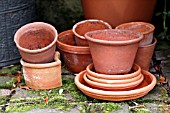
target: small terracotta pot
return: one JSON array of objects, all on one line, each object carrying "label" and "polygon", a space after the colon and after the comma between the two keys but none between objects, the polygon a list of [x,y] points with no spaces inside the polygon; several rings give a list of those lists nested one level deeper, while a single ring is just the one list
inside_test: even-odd
[{"label": "small terracotta pot", "polygon": [[143,39],[140,41],[139,46],[144,46],[152,43],[153,39],[153,35],[155,27],[153,27],[155,26],[149,23],[143,22],[131,22],[129,23],[125,23],[120,25],[115,28],[118,29],[123,29],[136,31],[141,33],[142,35],[143,33]]},{"label": "small terracotta pot", "polygon": [[81,0],[82,2],[82,6],[85,18],[88,19],[94,18],[96,19],[100,19],[105,21],[112,25],[113,28],[116,27],[116,26],[126,22],[139,21],[143,21],[150,22],[152,18],[156,4],[156,1],[158,0]]},{"label": "small terracotta pot", "polygon": [[81,21],[77,23],[74,25],[72,30],[76,37],[75,38],[76,44],[82,46],[88,46],[88,43],[84,36],[84,34],[90,31],[100,30],[107,29],[112,29],[112,27],[107,23],[101,20],[90,19],[88,20]]},{"label": "small terracotta pot", "polygon": [[101,30],[89,32],[85,34],[85,36],[88,41],[90,49],[92,56],[93,61],[96,72],[104,74],[120,74],[125,73],[123,74],[129,73],[133,65],[135,57],[138,47],[140,41],[142,40],[143,36],[142,34],[128,30],[119,30],[113,29],[111,30]]},{"label": "small terracotta pot", "polygon": [[149,70],[150,64],[154,50],[155,46],[157,42],[157,40],[155,37],[153,43],[146,46],[140,46],[138,49],[135,60],[135,63],[138,64],[141,68],[145,70]]},{"label": "small terracotta pot", "polygon": [[115,75],[109,75],[96,73],[94,69],[94,65],[93,64],[89,64],[91,65],[88,65],[86,69],[87,73],[87,74],[91,76],[99,79],[112,80],[124,80],[131,79],[137,77],[140,73],[141,75],[141,68],[136,64],[134,64],[132,68],[130,73],[129,74]]},{"label": "small terracotta pot", "polygon": [[57,40],[57,45],[61,52],[65,64],[67,69],[73,72],[79,72],[86,69],[87,65],[88,65],[93,62],[92,61],[91,55],[89,47],[79,46],[78,47],[75,43],[75,36],[73,32],[71,31],[73,30],[69,30],[65,31],[59,34],[59,36]]},{"label": "small terracotta pot", "polygon": [[86,72],[87,71],[83,71],[77,75],[76,76],[74,80],[77,87],[85,94],[93,98],[104,100],[115,101],[122,101],[135,99],[141,97],[145,95],[150,91],[153,89],[156,84],[156,79],[154,75],[146,71],[142,70],[142,74],[144,75],[144,79],[141,84],[134,88],[135,89],[124,91],[109,91],[101,90],[93,88],[92,88],[85,82],[83,77]]},{"label": "small terracotta pot", "polygon": [[[139,74],[138,76],[128,79],[118,80],[110,80],[98,78],[96,78],[92,76],[87,73],[86,74],[87,78],[92,81],[100,83],[109,84],[124,84],[134,82],[140,79],[142,75],[143,74]],[[122,74],[122,76],[123,76],[123,75]]]},{"label": "small terracotta pot", "polygon": [[23,74],[25,81],[26,85],[31,88],[34,89],[50,89],[62,86],[61,71],[61,62],[58,57],[60,53],[56,52],[54,60],[55,60],[54,62],[41,64],[36,64],[28,63],[24,61],[21,58],[21,61],[20,61],[22,65],[23,69]]},{"label": "small terracotta pot", "polygon": [[57,33],[56,29],[51,25],[46,23],[40,22],[33,22],[35,23],[30,23],[22,27],[15,33],[14,40],[16,44],[17,48],[18,48],[23,60],[30,63],[47,63],[52,61],[54,57],[56,46],[56,42],[58,34]]},{"label": "small terracotta pot", "polygon": [[102,83],[94,81],[93,81],[88,78],[87,77],[86,72],[83,77],[85,82],[90,86],[93,88],[105,90],[107,90],[116,91],[114,90],[118,91],[122,90],[120,91],[128,90],[132,89],[139,85],[143,80],[143,78],[144,78],[142,74],[138,75],[141,77],[137,80],[132,82],[124,83],[120,83],[120,81],[117,85],[117,83],[111,84],[106,83]]}]

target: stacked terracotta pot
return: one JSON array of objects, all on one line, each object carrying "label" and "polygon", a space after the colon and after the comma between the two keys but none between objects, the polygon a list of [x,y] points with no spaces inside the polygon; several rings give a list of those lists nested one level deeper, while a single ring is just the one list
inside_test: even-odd
[{"label": "stacked terracotta pot", "polygon": [[72,72],[80,72],[86,69],[87,65],[91,64],[92,63],[92,59],[89,46],[88,47],[88,43],[84,36],[84,34],[90,31],[106,29],[111,29],[111,26],[107,23],[101,20],[97,20],[91,19],[89,20],[87,20],[81,21],[74,25],[72,30],[68,30],[60,33],[57,40],[57,47],[59,48],[62,55],[62,57],[64,61],[66,68]]},{"label": "stacked terracotta pot", "polygon": [[52,25],[46,23],[40,22],[35,22],[23,26],[15,33],[14,40],[18,48],[22,58],[21,61],[20,61],[23,67],[23,73],[26,85],[31,88],[36,89],[49,89],[59,87],[62,85],[61,74],[61,61],[59,60],[59,56],[60,56],[59,52],[56,52],[56,41],[58,36],[57,31]]},{"label": "stacked terracotta pot", "polygon": [[152,24],[144,22],[132,22],[128,23],[125,23],[120,25],[115,28],[118,29],[123,29],[130,30],[142,33],[144,37],[140,43],[139,46],[136,56],[135,61],[135,63],[141,66],[141,68],[148,71],[150,66],[151,59],[154,51],[155,46],[157,42],[156,38],[153,37],[154,30],[155,28]]},{"label": "stacked terracotta pot", "polygon": [[[144,40],[146,36],[138,32],[132,30],[114,29],[106,29],[104,30],[98,30],[92,31],[85,33],[84,41],[87,41],[89,46],[92,57],[93,64],[89,64],[86,69],[78,74],[75,78],[75,83],[80,90],[87,95],[94,98],[105,100],[116,101],[120,101],[134,99],[141,97],[145,95],[155,86],[156,82],[156,78],[150,73],[141,69],[139,65],[134,63],[135,59],[137,59],[136,54],[138,51],[138,47],[142,45]],[[81,37],[76,37],[79,38]]]}]

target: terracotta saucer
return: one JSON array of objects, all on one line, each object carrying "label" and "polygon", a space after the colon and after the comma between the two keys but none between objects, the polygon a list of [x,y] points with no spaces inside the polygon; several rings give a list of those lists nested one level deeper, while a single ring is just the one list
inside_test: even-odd
[{"label": "terracotta saucer", "polygon": [[156,84],[156,79],[154,75],[146,71],[142,70],[142,74],[144,75],[144,79],[141,84],[136,87],[132,90],[122,91],[109,91],[101,90],[93,88],[92,88],[84,81],[83,77],[86,72],[87,71],[83,71],[78,74],[75,78],[75,83],[76,85],[82,92],[90,97],[103,100],[116,101],[122,101],[135,99],[141,97],[145,95],[150,91],[153,89]]},{"label": "terracotta saucer", "polygon": [[139,79],[135,81],[127,83],[112,84],[102,83],[101,83],[94,81],[90,80],[87,76],[86,73],[84,73],[83,78],[86,83],[93,88],[107,90],[118,91],[122,90],[121,91],[125,90],[129,90],[134,88],[140,84],[143,80],[144,78],[142,74],[141,74]]},{"label": "terracotta saucer", "polygon": [[142,79],[140,78],[144,75],[140,74],[137,76],[129,79],[115,80],[110,80],[99,78],[94,77],[86,73],[87,78],[92,81],[100,83],[109,84],[124,84],[134,82],[140,79]]},{"label": "terracotta saucer", "polygon": [[134,63],[130,73],[126,74],[118,75],[114,75],[100,74],[95,72],[94,65],[93,64],[89,64],[86,68],[87,74],[96,78],[100,79],[115,80],[123,80],[132,78],[137,76],[141,73],[141,69],[139,65],[135,64]]}]

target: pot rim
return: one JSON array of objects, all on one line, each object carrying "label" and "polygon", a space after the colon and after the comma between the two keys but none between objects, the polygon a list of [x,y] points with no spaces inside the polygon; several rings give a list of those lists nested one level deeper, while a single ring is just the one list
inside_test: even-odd
[{"label": "pot rim", "polygon": [[102,90],[91,88],[86,86],[81,83],[80,84],[79,78],[80,80],[80,76],[82,76],[82,74],[86,73],[86,70],[85,70],[81,72],[77,75],[76,76],[74,80],[75,83],[79,88],[89,92],[90,91],[91,93],[103,95],[107,95],[110,96],[108,95],[117,96],[121,96],[130,95],[139,94],[143,92],[147,92],[146,91],[148,92],[153,89],[156,84],[156,79],[154,75],[147,71],[143,70],[142,69],[142,74],[144,74],[144,77],[146,73],[148,77],[148,74],[151,80],[151,83],[144,87],[137,89],[135,89],[127,91],[108,91]]},{"label": "pot rim", "polygon": [[94,67],[94,66],[93,62],[92,64],[89,64],[86,68],[87,73],[90,73],[88,74],[93,75],[100,76],[100,78],[105,79],[110,78],[114,78],[112,79],[108,79],[111,80],[116,80],[129,79],[129,76],[134,77],[141,73],[141,67],[138,65],[134,63],[132,68],[137,68],[136,71],[128,74],[122,75],[110,75],[102,74],[91,71],[91,69],[89,68]]},{"label": "pot rim", "polygon": [[[56,29],[51,25],[47,23],[43,22],[31,22],[33,23],[29,23],[25,25],[18,29],[14,36],[14,41],[17,47],[24,52],[33,53],[38,53],[44,51],[45,51],[49,48],[50,48],[55,45],[56,41],[57,41],[58,33]],[[52,30],[54,34],[54,38],[53,42],[49,44],[49,45],[45,47],[40,49],[32,50],[27,49],[20,46],[18,41],[16,40],[20,37],[17,36],[22,32],[22,29],[27,29],[26,32],[30,30],[30,27],[36,27],[38,25],[42,25],[40,26],[48,27]]]},{"label": "pot rim", "polygon": [[37,64],[25,62],[22,58],[20,61],[20,62],[23,67],[36,68],[44,68],[53,67],[59,65],[61,65],[61,61],[59,60],[60,54],[59,52],[55,52],[54,59],[56,61],[49,63],[43,63],[39,64],[41,63]]},{"label": "pot rim", "polygon": [[80,38],[86,40],[84,36],[79,35],[76,31],[77,26],[84,23],[89,22],[98,22],[103,23],[106,27],[107,25],[108,29],[112,29],[111,25],[108,23],[102,20],[94,19],[86,19],[88,20],[84,20],[77,23],[73,26],[72,30],[75,35]]},{"label": "pot rim", "polygon": [[60,33],[59,34],[56,43],[57,41],[57,47],[61,50],[66,52],[78,54],[85,53],[90,54],[90,48],[87,46],[76,46],[70,45],[63,43],[60,41],[59,40],[60,37],[68,33],[73,34],[73,31],[71,30],[68,30],[64,31]]},{"label": "pot rim", "polygon": [[146,48],[151,47],[156,45],[157,41],[157,39],[155,37],[153,41],[154,41],[154,42],[150,44],[143,46],[139,46],[139,48]]},{"label": "pot rim", "polygon": [[[128,30],[113,29],[107,29],[105,30],[99,30],[88,32],[85,34],[85,37],[88,41],[101,44],[106,45],[124,45],[131,44],[139,42],[143,39],[143,34],[141,34],[141,33]],[[110,41],[98,39],[93,38],[89,36],[89,35],[100,32],[104,33],[105,32],[112,32],[113,31],[121,31],[125,32],[134,33],[139,37],[134,39],[122,41]]]},{"label": "pot rim", "polygon": [[117,26],[115,29],[122,29],[120,27],[126,26],[129,25],[133,25],[138,24],[145,25],[151,27],[151,29],[147,31],[141,32],[143,35],[148,34],[154,31],[155,30],[155,26],[149,23],[145,22],[127,22],[129,23],[124,23]]}]

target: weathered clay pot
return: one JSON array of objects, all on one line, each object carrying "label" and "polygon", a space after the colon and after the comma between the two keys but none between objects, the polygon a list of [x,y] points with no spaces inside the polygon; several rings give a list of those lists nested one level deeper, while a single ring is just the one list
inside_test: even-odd
[{"label": "weathered clay pot", "polygon": [[105,21],[112,25],[113,28],[123,23],[135,21],[141,21],[150,22],[152,18],[153,13],[156,5],[156,1],[158,0],[81,0],[82,2],[82,6],[84,13],[86,19],[100,19]]},{"label": "weathered clay pot", "polygon": [[129,23],[125,23],[120,25],[115,28],[118,29],[123,29],[136,31],[141,33],[142,35],[143,33],[143,39],[140,41],[139,46],[143,46],[151,44],[153,40],[153,36],[154,30],[155,29],[154,25],[150,24],[151,23],[141,22],[131,22]]},{"label": "weathered clay pot", "polygon": [[122,83],[118,82],[120,83],[114,83],[112,84],[108,83],[110,84],[106,83],[102,83],[90,80],[87,76],[86,73],[85,73],[83,77],[85,82],[91,87],[93,88],[105,90],[116,91],[121,91],[119,90],[123,91],[126,90],[126,91],[134,88],[140,84],[143,80],[143,78],[144,78],[142,74],[138,75],[141,77],[137,80],[132,82]]},{"label": "weathered clay pot", "polygon": [[31,88],[34,89],[50,89],[62,86],[61,73],[61,62],[58,57],[60,53],[56,52],[54,60],[56,61],[49,63],[38,64],[28,63],[24,61],[21,58],[21,61],[20,61],[22,65],[23,69],[23,74],[25,81],[26,85]]},{"label": "weathered clay pot", "polygon": [[140,46],[138,49],[135,59],[135,63],[139,65],[142,69],[147,70],[149,70],[150,64],[154,50],[155,46],[157,42],[157,40],[155,37],[153,43],[145,46]]},{"label": "weathered clay pot", "polygon": [[112,30],[99,30],[86,33],[85,36],[88,41],[92,57],[92,58],[96,72],[104,74],[120,74],[125,73],[123,74],[130,72],[131,69],[133,65],[135,57],[138,47],[140,41],[142,40],[143,36],[142,34],[128,30],[118,30],[114,29]]},{"label": "weathered clay pot", "polygon": [[15,33],[14,40],[16,44],[17,48],[18,48],[23,60],[30,63],[47,63],[52,61],[54,57],[56,46],[56,42],[58,34],[57,33],[56,29],[51,25],[46,23],[40,22],[33,22],[35,23],[30,23],[22,27]]},{"label": "weathered clay pot", "polygon": [[107,23],[101,20],[89,19],[91,20],[87,20],[81,21],[79,22],[74,25],[72,30],[73,30],[74,35],[75,33],[75,40],[77,45],[84,46],[88,46],[88,43],[84,36],[84,34],[90,31],[100,30],[107,29],[112,29],[112,27]]},{"label": "weathered clay pot", "polygon": [[109,75],[97,73],[95,72],[94,65],[93,64],[89,64],[86,69],[87,73],[87,75],[89,75],[96,78],[100,79],[109,80],[125,80],[135,78],[141,74],[141,68],[136,64],[134,64],[132,68],[130,73],[129,74],[115,75]]},{"label": "weathered clay pot", "polygon": [[156,80],[155,76],[150,73],[146,71],[142,70],[142,74],[144,75],[144,79],[141,84],[136,87],[132,90],[122,91],[109,91],[101,90],[93,88],[92,88],[84,81],[83,77],[86,72],[87,71],[83,71],[77,75],[76,76],[74,80],[77,87],[85,94],[93,98],[104,100],[115,101],[122,101],[135,99],[141,97],[145,95],[150,91],[153,89],[156,84]]},{"label": "weathered clay pot", "polygon": [[77,46],[75,43],[75,36],[73,32],[71,31],[73,30],[69,30],[65,31],[59,34],[57,41],[57,45],[61,52],[65,64],[67,69],[73,72],[79,72],[86,69],[87,65],[88,65],[93,62],[92,61],[92,60],[89,47],[81,46]]}]

